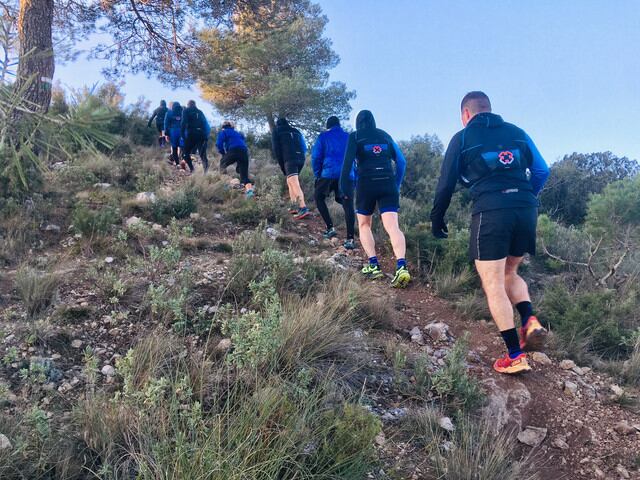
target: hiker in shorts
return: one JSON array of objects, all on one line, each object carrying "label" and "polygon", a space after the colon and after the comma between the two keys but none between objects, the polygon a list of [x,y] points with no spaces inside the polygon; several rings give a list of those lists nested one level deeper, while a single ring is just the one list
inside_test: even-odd
[{"label": "hiker in shorts", "polygon": [[178,167],[180,167],[180,159],[178,150],[181,145],[181,129],[182,113],[183,109],[179,102],[176,101],[171,103],[171,107],[167,112],[164,119],[163,134],[169,142],[171,146],[171,151],[170,160]]},{"label": "hiker in shorts", "polygon": [[218,134],[216,142],[216,147],[221,155],[220,164],[220,169],[222,173],[232,164],[236,163],[236,171],[240,177],[240,181],[245,190],[245,195],[249,198],[253,197],[254,193],[253,183],[249,177],[249,159],[248,148],[243,134],[235,130],[233,123],[229,120],[222,123],[222,128]]},{"label": "hiker in shorts", "polygon": [[[537,350],[543,347],[547,332],[534,315],[527,285],[517,273],[525,254],[535,255],[538,196],[549,175],[549,168],[530,137],[521,129],[493,113],[488,96],[479,90],[466,94],[461,103],[461,117],[464,128],[452,137],[446,152],[431,214],[432,232],[438,238],[447,238],[448,230],[444,218],[457,182],[470,189],[473,206],[472,211],[469,252],[482,282],[491,314],[500,332],[508,351],[505,356],[494,361],[494,369],[500,373],[515,374],[531,370],[524,350]],[[521,325],[519,336],[514,324],[513,307],[520,313]]]},{"label": "hiker in shorts", "polygon": [[356,131],[352,132],[349,136],[340,178],[340,188],[343,195],[348,198],[352,198],[354,189],[352,171],[355,163],[355,195],[360,241],[370,260],[360,273],[372,280],[384,277],[376,255],[375,240],[372,231],[373,214],[378,208],[385,230],[390,238],[396,261],[396,271],[390,286],[396,288],[405,288],[411,280],[405,257],[406,251],[406,243],[404,235],[399,226],[398,216],[399,206],[399,193],[406,167],[406,160],[398,146],[388,133],[376,127],[376,123],[372,113],[365,109],[356,116]]},{"label": "hiker in shorts", "polygon": [[304,195],[299,180],[299,175],[304,165],[306,150],[306,144],[304,138],[299,130],[290,125],[286,118],[279,118],[276,123],[276,127],[272,133],[272,148],[273,154],[287,180],[287,185],[291,204],[290,205],[289,212],[298,220],[305,218],[311,214],[306,205]]},{"label": "hiker in shorts", "polygon": [[326,240],[337,236],[329,210],[326,203],[326,198],[333,193],[336,202],[342,205],[345,217],[347,236],[343,246],[350,250],[355,248],[354,236],[355,222],[355,213],[352,199],[343,197],[340,192],[339,181],[349,134],[342,129],[338,117],[332,115],[326,122],[326,131],[320,134],[313,146],[311,156],[315,182],[315,189],[314,194],[316,205],[326,225],[326,231],[322,234]]}]

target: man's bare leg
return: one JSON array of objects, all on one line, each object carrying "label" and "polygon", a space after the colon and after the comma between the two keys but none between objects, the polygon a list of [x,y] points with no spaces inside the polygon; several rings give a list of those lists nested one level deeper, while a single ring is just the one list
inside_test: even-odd
[{"label": "man's bare leg", "polygon": [[406,241],[403,232],[399,229],[398,216],[397,212],[386,212],[381,214],[383,225],[386,231],[389,236],[396,259],[404,259],[406,255]]},{"label": "man's bare leg", "polygon": [[297,203],[300,208],[304,208],[306,205],[303,192],[299,182],[299,179],[297,175],[292,175],[287,177],[287,185],[289,190],[290,198],[292,203]]},{"label": "man's bare leg", "polygon": [[367,215],[357,214],[360,241],[365,252],[369,258],[376,257],[375,244],[375,240],[372,231],[372,215]]}]

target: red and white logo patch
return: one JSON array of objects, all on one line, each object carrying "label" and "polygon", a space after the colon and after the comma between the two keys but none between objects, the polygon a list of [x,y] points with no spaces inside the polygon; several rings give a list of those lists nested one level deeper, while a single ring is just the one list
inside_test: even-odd
[{"label": "red and white logo patch", "polygon": [[498,160],[504,165],[510,165],[514,160],[514,156],[512,152],[510,151],[501,151],[498,156]]},{"label": "red and white logo patch", "polygon": [[382,147],[379,145],[375,145],[374,147],[373,145],[372,151],[374,154],[379,155],[382,151]]}]

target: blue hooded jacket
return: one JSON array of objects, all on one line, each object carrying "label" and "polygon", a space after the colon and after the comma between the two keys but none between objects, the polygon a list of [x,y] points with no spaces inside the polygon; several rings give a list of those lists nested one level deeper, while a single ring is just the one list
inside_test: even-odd
[{"label": "blue hooded jacket", "polygon": [[174,129],[181,130],[182,111],[183,109],[179,102],[174,102],[171,109],[166,113],[164,121],[164,131],[168,133],[170,130]]},{"label": "blue hooded jacket", "polygon": [[224,155],[230,150],[236,148],[248,149],[245,140],[244,135],[231,127],[225,127],[218,134],[216,142],[216,146],[220,154]]},{"label": "blue hooded jacket", "polygon": [[311,155],[313,172],[316,178],[325,178],[336,179],[340,178],[346,148],[349,134],[343,130],[340,126],[335,126],[330,129],[320,134],[313,146]]}]

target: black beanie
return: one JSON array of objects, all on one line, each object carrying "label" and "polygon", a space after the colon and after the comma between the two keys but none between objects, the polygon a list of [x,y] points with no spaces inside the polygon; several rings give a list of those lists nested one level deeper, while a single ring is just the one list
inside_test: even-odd
[{"label": "black beanie", "polygon": [[326,129],[328,129],[332,128],[336,126],[340,126],[340,121],[338,117],[336,116],[332,116],[328,118],[326,122]]}]

